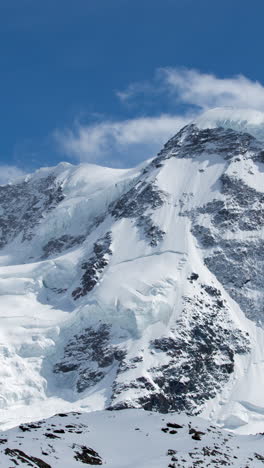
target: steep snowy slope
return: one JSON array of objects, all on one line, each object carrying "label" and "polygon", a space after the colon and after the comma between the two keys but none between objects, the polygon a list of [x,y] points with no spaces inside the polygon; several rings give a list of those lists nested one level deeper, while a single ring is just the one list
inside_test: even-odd
[{"label": "steep snowy slope", "polygon": [[217,110],[208,125],[210,114],[184,128],[168,142],[156,158],[133,170],[115,170],[89,165],[74,166],[64,163],[55,168],[43,169],[16,184],[0,187],[0,226],[1,230],[0,271],[0,361],[0,419],[4,428],[23,422],[51,415],[58,411],[116,409],[133,407],[164,412],[179,411],[203,415],[226,427],[245,431],[264,431],[264,403],[262,394],[264,362],[263,304],[264,286],[263,232],[264,222],[264,145],[247,132],[259,125],[259,135],[262,130],[261,122],[249,113],[247,121],[243,116],[243,132],[238,131],[242,124],[226,111],[224,115]]}]

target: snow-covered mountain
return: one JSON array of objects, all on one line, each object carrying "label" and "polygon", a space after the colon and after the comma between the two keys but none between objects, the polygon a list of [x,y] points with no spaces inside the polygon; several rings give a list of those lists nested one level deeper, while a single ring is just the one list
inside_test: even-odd
[{"label": "snow-covered mountain", "polygon": [[264,144],[262,140],[264,118],[248,111],[215,110],[207,113],[172,137],[156,157],[131,170],[110,169],[86,164],[77,167],[64,163],[54,168],[45,168],[12,185],[0,186],[0,334],[0,420],[4,429],[15,424],[50,416],[57,412],[131,408],[140,408],[162,412],[180,411],[209,418],[224,427],[242,432],[263,431],[264,423],[264,340],[263,319],[264,289]]}]

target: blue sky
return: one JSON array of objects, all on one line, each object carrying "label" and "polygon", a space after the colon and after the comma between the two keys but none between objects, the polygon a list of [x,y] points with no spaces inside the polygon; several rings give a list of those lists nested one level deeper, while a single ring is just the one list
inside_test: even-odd
[{"label": "blue sky", "polygon": [[167,138],[177,131],[179,127],[202,110],[219,105],[248,106],[264,110],[263,24],[264,10],[263,0],[136,0],[44,0],[0,0],[0,48],[1,106],[0,182],[15,175],[18,170],[29,171],[44,165],[53,165],[63,160],[75,163],[84,161],[123,167],[131,166],[153,155]]}]

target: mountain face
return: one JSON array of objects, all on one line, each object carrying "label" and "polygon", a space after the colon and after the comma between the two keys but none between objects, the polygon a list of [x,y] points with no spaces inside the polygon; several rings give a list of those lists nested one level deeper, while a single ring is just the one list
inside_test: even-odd
[{"label": "mountain face", "polygon": [[1,343],[0,414],[4,427],[53,414],[58,411],[140,408],[162,412],[183,411],[191,415],[201,414],[228,428],[244,430],[262,430],[264,409],[262,393],[264,353],[263,311],[264,297],[264,144],[255,135],[261,135],[254,125],[236,124],[229,118],[216,124],[215,114],[212,125],[208,123],[210,116],[189,125],[168,141],[157,157],[132,170],[118,170],[89,165],[74,166],[64,163],[54,168],[42,169],[15,184],[0,187],[0,302]]}]

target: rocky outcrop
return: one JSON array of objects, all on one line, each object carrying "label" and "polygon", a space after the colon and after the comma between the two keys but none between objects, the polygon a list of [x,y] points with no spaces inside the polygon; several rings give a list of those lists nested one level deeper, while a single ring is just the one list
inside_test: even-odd
[{"label": "rocky outcrop", "polygon": [[[196,296],[184,298],[184,306],[181,318],[176,323],[174,328],[170,330],[170,334],[156,339],[150,343],[151,359],[157,358],[158,365],[147,369],[147,373],[133,381],[122,383],[115,381],[111,408],[118,409],[139,405],[148,410],[154,410],[163,412],[178,411],[184,411],[190,414],[198,414],[206,400],[214,398],[217,393],[229,379],[234,370],[235,354],[247,354],[250,349],[250,343],[246,335],[235,327],[229,317],[228,307],[222,296],[220,291],[211,285],[200,284],[200,291]],[[115,405],[115,399],[129,388],[133,388],[142,393],[142,397],[136,398],[134,402],[120,401]],[[125,372],[134,366],[130,365],[127,369],[121,366],[120,371]],[[167,364],[161,364],[161,355],[165,355],[162,359]],[[198,280],[196,276],[191,281]],[[135,358],[134,365],[138,362]]]},{"label": "rocky outcrop", "polygon": [[105,324],[101,324],[95,329],[90,327],[86,329],[81,333],[72,337],[65,347],[62,359],[56,363],[53,369],[55,373],[61,375],[69,373],[73,373],[74,388],[79,393],[95,385],[104,378],[114,363],[117,367],[124,357],[125,351],[111,343],[111,326]]},{"label": "rocky outcrop", "polygon": [[107,232],[104,237],[103,237],[96,242],[93,247],[93,254],[87,262],[82,262],[81,268],[84,272],[81,278],[81,286],[75,288],[72,294],[73,298],[76,300],[83,296],[87,295],[96,285],[102,273],[107,265],[109,261],[109,257],[112,253],[110,248],[111,242],[111,232]]},{"label": "rocky outcrop", "polygon": [[165,232],[160,227],[155,225],[151,217],[151,213],[155,210],[161,207],[166,199],[166,195],[163,191],[159,190],[155,183],[147,183],[143,181],[138,183],[127,192],[116,202],[110,207],[111,211],[111,215],[117,219],[126,218],[131,218],[135,220],[135,224],[142,232],[143,236],[149,243],[153,247],[157,246],[159,242],[163,239]]},{"label": "rocky outcrop", "polygon": [[[222,200],[212,201],[195,211],[185,214],[191,216],[193,224],[192,231],[199,241],[204,251],[204,261],[207,266],[219,280],[230,295],[240,306],[248,318],[261,324],[263,320],[264,280],[264,259],[262,254],[264,242],[259,234],[264,225],[264,193],[260,192],[249,186],[239,178],[224,173],[220,179]],[[203,226],[203,219],[206,214],[211,222]]]},{"label": "rocky outcrop", "polygon": [[181,158],[197,158],[203,154],[212,155],[221,155],[224,160],[231,160],[232,158],[240,156],[251,150],[254,154],[254,159],[261,161],[263,158],[263,149],[262,144],[257,141],[255,137],[249,134],[236,131],[232,129],[226,129],[221,127],[208,129],[200,129],[194,124],[190,124],[185,127],[167,142],[164,147],[152,163],[153,165],[166,159],[175,156]]},{"label": "rocky outcrop", "polygon": [[22,242],[31,240],[34,235],[34,230],[40,222],[44,215],[54,209],[64,198],[64,196],[61,185],[57,182],[54,176],[50,175],[36,180],[26,180],[17,184],[11,185],[0,186],[0,248],[2,248],[17,237],[21,236]]},{"label": "rocky outcrop", "polygon": [[66,235],[66,234],[58,238],[55,238],[51,239],[48,243],[43,246],[43,254],[42,258],[45,259],[51,256],[59,254],[64,251],[73,247],[79,245],[85,240],[85,236],[76,236]]}]

